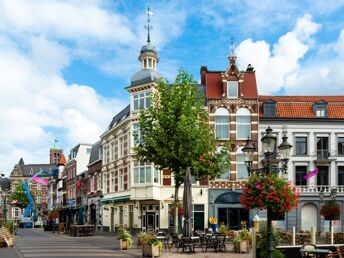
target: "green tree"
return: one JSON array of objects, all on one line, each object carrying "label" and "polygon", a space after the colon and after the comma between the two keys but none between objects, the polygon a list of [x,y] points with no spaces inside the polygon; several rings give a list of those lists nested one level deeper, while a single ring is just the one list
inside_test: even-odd
[{"label": "green tree", "polygon": [[[180,70],[176,78],[174,83],[170,84],[164,80],[159,80],[157,88],[152,97],[152,106],[147,109],[141,109],[139,123],[141,139],[135,148],[136,158],[140,160],[152,162],[160,169],[169,168],[173,174],[175,182],[175,192],[174,199],[175,207],[179,205],[178,195],[179,189],[184,180],[185,174],[187,167],[192,167],[192,175],[197,179],[213,179],[221,174],[228,169],[230,163],[229,158],[229,142],[219,149],[216,145],[213,130],[209,127],[208,118],[208,114],[204,106],[205,100],[196,83],[190,75],[185,70]],[[175,208],[175,225],[177,221],[177,208]]]},{"label": "green tree", "polygon": [[[29,201],[26,195],[24,190],[21,185],[18,185],[15,190],[15,191],[11,193],[11,197],[12,205],[15,206],[16,206],[22,209],[26,207],[29,203]],[[32,192],[30,190],[31,195],[34,201],[34,196]]]}]

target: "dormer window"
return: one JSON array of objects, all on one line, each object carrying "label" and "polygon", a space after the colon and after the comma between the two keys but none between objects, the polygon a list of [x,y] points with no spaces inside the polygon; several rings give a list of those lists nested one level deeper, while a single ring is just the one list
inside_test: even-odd
[{"label": "dormer window", "polygon": [[317,117],[322,118],[327,117],[327,103],[324,101],[319,101],[314,104],[314,112],[316,116]]},{"label": "dormer window", "polygon": [[272,100],[269,100],[265,102],[263,108],[264,106],[264,117],[275,117],[276,115],[276,102]]},{"label": "dormer window", "polygon": [[230,98],[238,98],[238,81],[227,81],[227,97]]}]

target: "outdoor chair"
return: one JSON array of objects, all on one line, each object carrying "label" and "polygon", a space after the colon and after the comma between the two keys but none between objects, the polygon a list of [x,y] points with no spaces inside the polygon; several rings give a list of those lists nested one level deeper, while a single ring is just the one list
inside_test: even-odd
[{"label": "outdoor chair", "polygon": [[179,243],[178,234],[176,233],[171,233],[172,242],[170,246],[170,249],[174,244],[176,247],[178,252]]},{"label": "outdoor chair", "polygon": [[[300,248],[303,249],[316,249],[317,247],[316,245],[312,244],[305,244]],[[309,258],[317,257],[316,256],[316,254],[312,253],[304,252],[302,255],[302,257]]]},{"label": "outdoor chair", "polygon": [[167,246],[169,250],[169,252],[171,247],[169,245],[170,236],[171,235],[167,234],[163,237],[165,237],[162,241],[163,247],[166,252],[166,248]]},{"label": "outdoor chair", "polygon": [[[211,235],[206,235],[205,244],[204,242],[205,251],[206,253],[208,249],[209,248],[215,248],[216,242],[216,241],[215,237],[209,236]],[[203,251],[204,251],[204,250],[202,247]]]},{"label": "outdoor chair", "polygon": [[181,241],[182,253],[186,253],[186,252],[190,253],[194,253],[195,252],[194,249],[194,244],[190,237],[186,236],[183,236]]},{"label": "outdoor chair", "polygon": [[215,252],[221,251],[225,252],[227,251],[225,242],[226,240],[226,236],[224,235],[217,235],[215,239],[217,241],[214,244],[214,248]]}]

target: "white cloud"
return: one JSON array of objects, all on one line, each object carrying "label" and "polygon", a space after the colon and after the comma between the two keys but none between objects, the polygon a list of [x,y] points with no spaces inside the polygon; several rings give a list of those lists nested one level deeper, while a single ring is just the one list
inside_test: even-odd
[{"label": "white cloud", "polygon": [[0,41],[0,93],[0,125],[0,140],[1,144],[0,151],[0,159],[1,169],[8,173],[18,161],[21,154],[26,162],[47,162],[49,150],[56,135],[70,148],[79,142],[87,142],[92,143],[96,141],[104,130],[114,114],[126,103],[113,99],[108,100],[98,95],[93,88],[81,85],[68,85],[61,76],[61,71],[69,62],[70,57],[66,48],[43,37],[31,37],[27,46],[29,51],[23,52],[18,44],[3,36]]},{"label": "white cloud", "polygon": [[250,38],[241,42],[237,49],[237,54],[241,64],[245,67],[249,62],[255,67],[259,92],[259,94],[266,94],[277,93],[285,85],[287,78],[300,69],[300,61],[310,49],[313,44],[312,36],[320,29],[320,25],[312,21],[312,18],[308,13],[298,19],[295,28],[291,31],[280,37],[276,44],[271,48],[267,42],[263,41],[259,41],[253,42]]},{"label": "white cloud", "polygon": [[11,33],[12,28],[17,33],[42,34],[57,38],[77,41],[92,40],[121,44],[126,44],[135,41],[136,37],[130,28],[130,23],[127,17],[119,14],[108,12],[102,5],[102,1],[97,0],[93,1],[69,0],[33,0],[29,1],[21,0],[4,0],[0,6],[3,11],[0,20],[1,30]]}]

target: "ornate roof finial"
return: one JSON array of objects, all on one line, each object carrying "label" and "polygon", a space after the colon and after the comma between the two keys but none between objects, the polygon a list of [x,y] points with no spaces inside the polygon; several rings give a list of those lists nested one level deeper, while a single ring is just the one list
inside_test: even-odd
[{"label": "ornate roof finial", "polygon": [[54,141],[53,149],[57,150],[60,149],[59,146],[58,140],[56,137]]},{"label": "ornate roof finial", "polygon": [[235,61],[237,57],[236,56],[234,52],[235,47],[234,44],[234,38],[235,37],[231,36],[231,45],[230,50],[231,54],[230,52],[230,58],[229,56],[230,63],[231,65],[235,65]]},{"label": "ornate roof finial", "polygon": [[147,26],[146,24],[145,28],[147,31],[147,43],[150,43],[150,31],[153,27],[154,26],[150,25],[150,16],[153,16],[153,13],[150,8],[148,4],[146,12],[147,18]]}]

